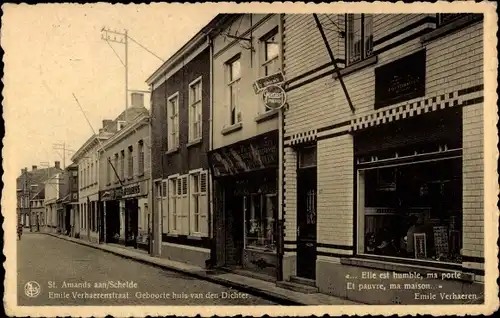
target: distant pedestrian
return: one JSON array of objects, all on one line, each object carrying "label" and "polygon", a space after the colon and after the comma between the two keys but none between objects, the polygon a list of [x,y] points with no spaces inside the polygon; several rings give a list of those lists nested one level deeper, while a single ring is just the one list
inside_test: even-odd
[{"label": "distant pedestrian", "polygon": [[22,232],[23,232],[23,228],[21,224],[20,223],[17,227],[18,240],[21,240]]}]

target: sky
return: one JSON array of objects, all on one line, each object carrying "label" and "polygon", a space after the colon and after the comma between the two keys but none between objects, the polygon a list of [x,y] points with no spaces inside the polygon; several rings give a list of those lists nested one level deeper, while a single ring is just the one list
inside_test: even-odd
[{"label": "sky", "polygon": [[[9,149],[8,156],[4,156],[4,165],[19,172],[26,166],[30,171],[33,164],[42,167],[42,163],[58,161],[63,165],[63,151],[54,149],[54,144],[66,143],[66,148],[75,151],[92,135],[93,131],[73,96],[77,98],[95,131],[102,127],[102,120],[116,118],[125,108],[125,68],[108,44],[100,38],[102,27],[119,31],[128,30],[129,36],[163,59],[167,59],[181,47],[217,14],[215,6],[201,8],[190,5],[153,4],[149,5],[111,5],[105,4],[83,5],[42,4],[38,5],[13,5],[3,6],[1,44],[5,53],[3,113],[6,133],[3,145]],[[130,40],[128,52],[129,76],[129,89],[148,90],[146,80],[163,62]],[[124,45],[110,42],[118,55],[124,61]],[[66,166],[70,164],[71,154],[70,150],[66,154]],[[145,107],[149,108],[149,95],[145,95]]]}]

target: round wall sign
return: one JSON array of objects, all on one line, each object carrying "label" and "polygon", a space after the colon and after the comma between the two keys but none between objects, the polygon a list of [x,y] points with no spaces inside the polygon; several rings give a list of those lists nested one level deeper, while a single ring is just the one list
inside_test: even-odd
[{"label": "round wall sign", "polygon": [[266,107],[270,109],[278,109],[284,106],[286,102],[286,94],[285,90],[281,87],[277,85],[271,85],[267,87],[266,87],[263,92],[263,96],[264,102]]}]

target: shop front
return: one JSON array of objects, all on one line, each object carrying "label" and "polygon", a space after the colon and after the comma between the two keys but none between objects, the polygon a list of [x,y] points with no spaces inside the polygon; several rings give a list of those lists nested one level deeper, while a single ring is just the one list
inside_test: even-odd
[{"label": "shop front", "polygon": [[431,262],[454,264],[460,267],[462,262],[460,254],[462,234],[462,118],[461,109],[453,109],[446,111],[441,111],[418,118],[382,127],[354,136],[355,167],[357,178],[357,203],[358,238],[357,253],[369,256],[385,256]]},{"label": "shop front", "polygon": [[120,201],[123,195],[123,187],[118,187],[100,192],[100,194],[104,215],[103,214],[104,240],[105,243],[120,243],[121,214],[120,207]]},{"label": "shop front", "polygon": [[132,246],[136,248],[140,247],[140,248],[148,250],[148,246],[147,235],[140,226],[141,225],[139,220],[143,220],[144,207],[147,203],[148,190],[147,181],[142,181],[136,183],[130,184],[123,187],[123,194],[122,198],[124,202],[125,211],[124,226],[124,244],[127,246]]},{"label": "shop front", "polygon": [[218,266],[225,266],[233,270],[241,270],[250,275],[269,280],[275,280],[278,272],[278,239],[277,235],[278,203],[278,136],[277,132],[273,131],[211,152],[209,158],[214,178],[214,219],[215,229],[216,261]]},{"label": "shop front", "polygon": [[[372,300],[380,304],[402,303],[407,304],[421,304],[423,300],[418,298],[419,292],[414,286],[437,286],[442,294],[475,295],[471,302],[481,302],[482,285],[476,282],[478,272],[464,267],[463,241],[468,237],[465,213],[468,198],[464,194],[464,151],[468,146],[464,141],[463,108],[453,107],[410,118],[352,132],[353,146],[353,219],[352,254],[338,252],[334,254],[318,253],[316,283],[320,291],[356,301]],[[371,282],[388,286],[384,292],[362,288],[363,280],[350,279],[354,277],[365,277],[370,274]],[[460,298],[439,301],[450,303],[464,303]],[[339,261],[333,263],[334,257]]]}]

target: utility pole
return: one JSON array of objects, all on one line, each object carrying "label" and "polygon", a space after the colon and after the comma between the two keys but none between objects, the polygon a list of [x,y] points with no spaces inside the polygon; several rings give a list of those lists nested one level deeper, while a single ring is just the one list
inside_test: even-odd
[{"label": "utility pole", "polygon": [[[125,123],[128,119],[127,111],[128,113],[128,30],[125,30],[123,33],[115,30],[111,30],[104,27],[101,30],[101,39],[107,42],[110,46],[120,61],[124,65],[125,71]],[[117,53],[111,45],[110,42],[120,43],[125,45],[125,62],[123,62]]]}]

